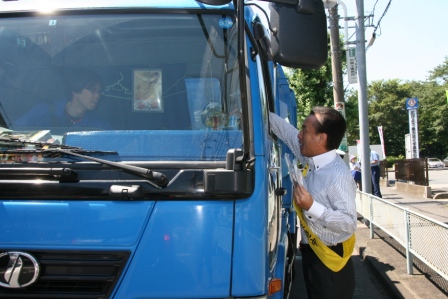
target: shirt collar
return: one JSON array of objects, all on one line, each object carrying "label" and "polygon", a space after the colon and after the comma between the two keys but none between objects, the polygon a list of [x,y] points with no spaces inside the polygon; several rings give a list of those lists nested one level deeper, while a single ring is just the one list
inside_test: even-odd
[{"label": "shirt collar", "polygon": [[316,171],[333,161],[337,155],[336,150],[332,150],[325,153],[312,157],[311,158],[313,166]]}]

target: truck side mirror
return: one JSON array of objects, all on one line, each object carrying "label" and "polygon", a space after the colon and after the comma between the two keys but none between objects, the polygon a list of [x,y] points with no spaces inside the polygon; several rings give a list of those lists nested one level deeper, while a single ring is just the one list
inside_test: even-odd
[{"label": "truck side mirror", "polygon": [[294,68],[315,69],[319,68],[326,63],[328,52],[328,41],[326,17],[322,0],[283,0],[282,3],[269,3],[271,28],[275,29],[271,34],[271,40],[273,60],[281,65]]}]

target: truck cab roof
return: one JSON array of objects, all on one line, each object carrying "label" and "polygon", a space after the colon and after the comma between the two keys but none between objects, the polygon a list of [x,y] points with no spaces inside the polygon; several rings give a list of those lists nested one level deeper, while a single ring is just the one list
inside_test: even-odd
[{"label": "truck cab roof", "polygon": [[204,9],[211,8],[216,9],[233,7],[233,4],[229,4],[220,6],[211,6],[192,0],[173,0],[169,1],[149,0],[144,1],[140,0],[130,0],[126,1],[112,0],[82,1],[77,0],[67,1],[50,0],[44,1],[21,0],[7,1],[4,0],[0,5],[0,13],[11,12],[27,12],[32,11],[46,13],[57,10],[71,10],[112,9],[149,9],[153,8],[160,9],[166,8],[167,9]]}]

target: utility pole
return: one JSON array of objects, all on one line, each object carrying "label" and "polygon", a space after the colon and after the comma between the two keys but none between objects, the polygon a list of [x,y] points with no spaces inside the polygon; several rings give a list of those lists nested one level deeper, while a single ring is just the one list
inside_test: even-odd
[{"label": "utility pole", "polygon": [[359,116],[360,139],[362,158],[361,156],[362,176],[362,192],[371,193],[372,189],[371,175],[370,158],[369,124],[368,117],[367,92],[366,63],[365,48],[364,15],[364,0],[355,0],[356,12],[355,20],[356,34],[356,48],[357,54],[356,54],[358,74],[358,94]]},{"label": "utility pole", "polygon": [[[341,58],[341,47],[339,30],[339,26],[338,3],[332,7],[329,8],[329,26],[330,34],[331,50],[332,72],[333,87],[334,107],[337,110],[346,118],[345,111],[344,91],[343,82],[343,78]],[[344,160],[348,165],[349,160],[348,157],[348,148],[346,134],[345,134],[340,146],[339,149],[346,153]]]},{"label": "utility pole", "polygon": [[329,9],[329,26],[330,30],[331,52],[332,69],[333,89],[333,94],[335,106],[339,102],[344,102],[343,76],[342,71],[341,55],[340,38],[339,30],[339,26],[338,3],[335,6]]}]

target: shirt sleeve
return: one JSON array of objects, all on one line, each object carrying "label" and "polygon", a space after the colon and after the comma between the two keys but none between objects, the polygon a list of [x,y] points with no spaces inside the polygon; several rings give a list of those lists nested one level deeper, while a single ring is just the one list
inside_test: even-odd
[{"label": "shirt sleeve", "polygon": [[314,201],[312,205],[308,211],[303,210],[305,216],[308,220],[313,222],[317,220],[322,216],[325,211],[325,207],[319,203],[315,201]]},{"label": "shirt sleeve", "polygon": [[271,131],[281,140],[287,145],[295,156],[303,163],[305,160],[300,151],[300,145],[298,135],[300,131],[295,127],[279,116],[271,112],[269,114],[269,122]]}]

